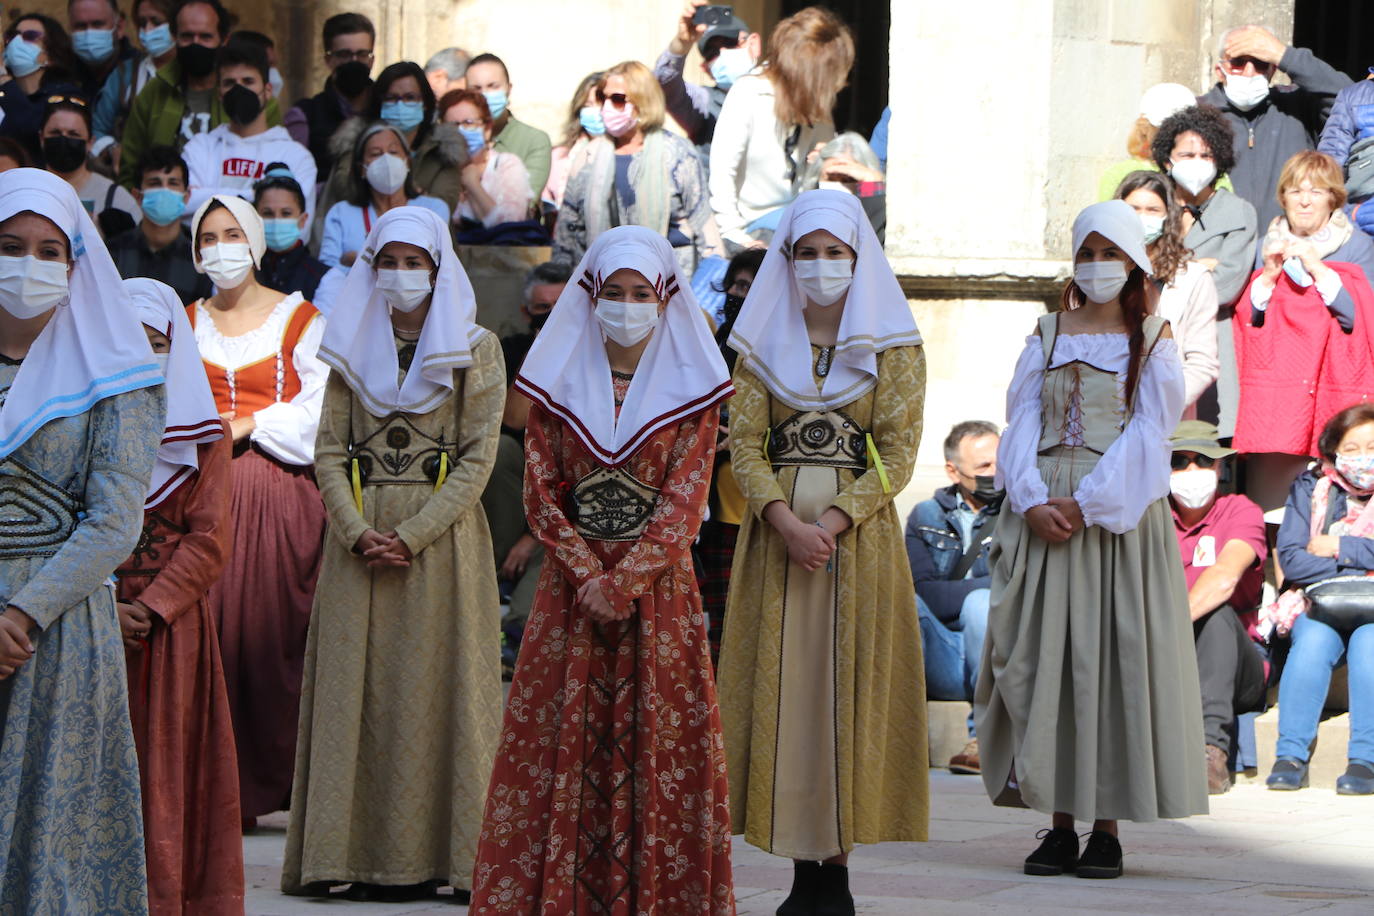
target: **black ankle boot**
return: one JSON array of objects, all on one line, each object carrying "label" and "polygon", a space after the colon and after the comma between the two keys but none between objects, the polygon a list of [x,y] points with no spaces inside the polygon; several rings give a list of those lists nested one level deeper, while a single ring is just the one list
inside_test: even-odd
[{"label": "black ankle boot", "polygon": [[855,916],[855,904],[849,887],[847,866],[835,864],[821,864],[819,892],[813,912],[814,916]]},{"label": "black ankle boot", "polygon": [[794,861],[794,881],[789,895],[776,912],[777,916],[815,916],[817,911],[815,907],[821,876],[821,866],[819,862],[807,861]]}]

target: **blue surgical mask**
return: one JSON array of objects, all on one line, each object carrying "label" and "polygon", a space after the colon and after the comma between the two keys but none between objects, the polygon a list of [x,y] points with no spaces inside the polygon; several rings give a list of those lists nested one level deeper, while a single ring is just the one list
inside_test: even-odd
[{"label": "blue surgical mask", "polygon": [[185,200],[181,192],[165,188],[154,188],[143,191],[141,205],[142,214],[157,226],[169,226],[183,215],[185,205]]},{"label": "blue surgical mask", "polygon": [[114,34],[113,29],[101,29],[89,28],[73,33],[72,38],[73,48],[76,55],[85,62],[91,64],[99,64],[108,59],[114,52]]},{"label": "blue surgical mask", "polygon": [[467,144],[468,150],[470,154],[475,154],[485,146],[486,141],[484,129],[478,128],[466,128],[460,127],[459,132],[463,137]]},{"label": "blue surgical mask", "polygon": [[171,51],[175,43],[168,23],[164,23],[139,33],[139,40],[146,53],[155,58]]},{"label": "blue surgical mask", "polygon": [[39,60],[42,50],[41,46],[25,41],[20,35],[15,35],[5,47],[3,56],[6,68],[13,77],[20,78],[30,75],[40,68]]},{"label": "blue surgical mask", "polygon": [[1311,286],[1314,282],[1312,277],[1298,257],[1289,257],[1283,261],[1283,270],[1297,286],[1304,288]]},{"label": "blue surgical mask", "polygon": [[599,107],[590,106],[580,109],[580,123],[583,130],[591,136],[595,137],[604,135],[606,131]]},{"label": "blue surgical mask", "polygon": [[380,113],[381,119],[391,125],[403,131],[409,131],[417,127],[424,120],[424,106],[422,101],[398,101],[383,102]]},{"label": "blue surgical mask", "polygon": [[508,106],[508,96],[505,91],[483,92],[489,108],[492,119],[499,119],[506,110]]},{"label": "blue surgical mask", "polygon": [[301,231],[297,220],[290,218],[278,218],[263,220],[266,245],[273,251],[282,252],[293,248],[299,240]]},{"label": "blue surgical mask", "polygon": [[711,63],[709,68],[712,77],[719,88],[728,89],[739,79],[750,72],[756,66],[748,50],[744,48],[723,48]]}]

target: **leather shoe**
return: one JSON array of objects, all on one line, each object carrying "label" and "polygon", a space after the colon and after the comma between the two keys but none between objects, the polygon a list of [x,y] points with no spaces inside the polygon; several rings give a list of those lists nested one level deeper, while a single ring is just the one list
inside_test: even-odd
[{"label": "leather shoe", "polygon": [[948,768],[951,773],[969,775],[979,775],[981,771],[978,742],[976,738],[969,740],[962,751],[951,758],[948,764]]},{"label": "leather shoe", "polygon": [[1208,791],[1209,795],[1218,795],[1225,794],[1232,787],[1232,778],[1228,764],[1228,756],[1226,752],[1217,746],[1207,745],[1206,750],[1207,773]]},{"label": "leather shoe", "polygon": [[1036,835],[1043,843],[1024,861],[1024,874],[1036,876],[1052,876],[1074,871],[1077,863],[1079,851],[1077,834],[1073,830],[1064,828],[1054,828],[1040,830]]},{"label": "leather shoe", "polygon": [[1292,757],[1280,757],[1276,761],[1266,782],[1267,787],[1272,790],[1288,791],[1297,790],[1308,786],[1308,763]]},{"label": "leather shoe", "polygon": [[1337,794],[1344,795],[1374,795],[1374,763],[1364,760],[1353,759],[1349,761],[1347,769],[1337,780],[1336,785]]}]

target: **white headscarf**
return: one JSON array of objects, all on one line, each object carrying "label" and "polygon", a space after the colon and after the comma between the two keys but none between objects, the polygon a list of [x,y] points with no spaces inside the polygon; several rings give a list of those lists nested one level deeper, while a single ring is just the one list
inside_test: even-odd
[{"label": "white headscarf", "polygon": [[1071,258],[1075,257],[1088,235],[1095,232],[1114,243],[1149,276],[1154,274],[1145,245],[1143,224],[1134,209],[1123,200],[1115,199],[1092,204],[1080,211],[1073,224]]},{"label": "white headscarf", "polygon": [[[858,199],[850,193],[831,190],[813,190],[802,193],[785,211],[727,342],[740,354],[740,363],[756,375],[775,397],[797,410],[829,410],[849,404],[871,389],[877,382],[877,353],[888,348],[920,345],[922,341],[908,303]],[[810,343],[803,314],[807,301],[796,280],[790,255],[795,241],[818,229],[826,230],[853,248],[857,256],[829,372],[818,389],[813,375]]]},{"label": "white headscarf", "polygon": [[[527,356],[514,386],[567,424],[598,461],[609,467],[623,463],[654,433],[723,401],[733,393],[728,371],[690,287],[678,280],[676,255],[663,237],[644,227],[622,226],[605,232],[595,240],[579,264]],[[608,277],[626,267],[640,273],[666,301],[666,307],[635,372],[617,421],[611,372],[603,335],[594,313],[596,295]]]},{"label": "white headscarf", "polygon": [[173,289],[158,281],[144,278],[133,278],[123,281],[141,323],[162,333],[171,342],[166,372],[167,406],[166,427],[158,450],[145,507],[150,510],[171,495],[183,481],[198,469],[198,446],[223,438],[223,427],[185,309]]},{"label": "white headscarf", "polygon": [[162,376],[120,277],[92,221],[69,183],[45,171],[22,167],[0,174],[0,223],[27,210],[53,221],[68,239],[74,265],[69,278],[70,299],[57,306],[46,326],[31,346],[0,409],[0,459],[10,455],[40,427],[54,419],[82,414],[101,400],[125,392],[162,384]]},{"label": "white headscarf", "polygon": [[261,259],[266,249],[265,231],[261,217],[250,202],[240,197],[232,195],[214,195],[201,204],[194,214],[191,227],[193,262],[196,272],[205,273],[199,253],[200,249],[198,242],[199,228],[210,206],[217,202],[225,206],[244,232],[255,267],[261,267]]},{"label": "white headscarf", "polygon": [[[320,359],[342,375],[368,412],[381,418],[397,410],[417,414],[430,412],[453,392],[453,371],[472,365],[472,348],[486,331],[476,324],[476,302],[472,286],[454,251],[448,226],[437,214],[423,207],[405,206],[389,210],[374,223],[329,320],[319,351]],[[420,335],[413,360],[400,386],[397,382],[400,370],[388,305],[382,292],[376,288],[375,257],[388,242],[405,242],[425,249],[438,267],[430,308]]]}]

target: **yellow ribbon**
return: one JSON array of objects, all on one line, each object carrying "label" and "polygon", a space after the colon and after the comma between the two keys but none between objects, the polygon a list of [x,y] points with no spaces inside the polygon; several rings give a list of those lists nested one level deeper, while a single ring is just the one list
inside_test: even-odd
[{"label": "yellow ribbon", "polygon": [[363,502],[361,480],[358,458],[351,459],[351,482],[354,499],[357,509],[361,515],[363,512]]},{"label": "yellow ribbon", "polygon": [[872,436],[870,433],[866,433],[866,446],[871,465],[877,471],[884,494],[891,494],[891,486],[883,463]]},{"label": "yellow ribbon", "polygon": [[439,469],[434,489],[436,493],[443,484],[447,476],[448,470],[448,460],[446,451],[441,451]]}]

